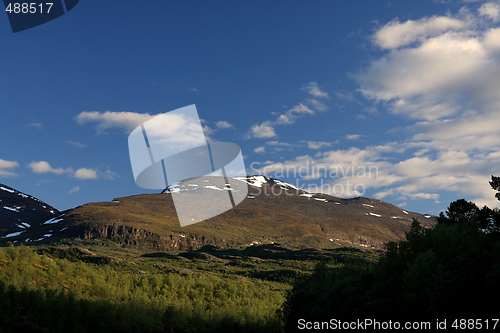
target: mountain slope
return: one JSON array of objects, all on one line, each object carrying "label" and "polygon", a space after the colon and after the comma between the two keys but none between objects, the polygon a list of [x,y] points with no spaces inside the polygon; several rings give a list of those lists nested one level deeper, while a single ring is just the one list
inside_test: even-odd
[{"label": "mountain slope", "polygon": [[[308,193],[281,181],[261,176],[251,176],[238,179],[248,184],[249,194],[243,202],[231,210],[205,221],[180,228],[171,194],[145,194],[127,197],[117,198],[110,202],[89,203],[55,215],[40,225],[31,227],[21,235],[1,239],[33,244],[63,239],[106,240],[125,246],[139,246],[157,250],[188,250],[211,244],[223,247],[278,242],[285,245],[305,247],[321,247],[356,246],[383,249],[386,242],[404,238],[404,233],[409,230],[413,217],[428,227],[436,223],[436,217],[406,211],[383,201],[361,197],[349,199],[343,199],[327,195],[316,195]],[[184,187],[181,182],[173,191],[178,192],[197,189]],[[223,190],[207,182],[206,187],[215,191]]]},{"label": "mountain slope", "polygon": [[60,213],[57,209],[34,197],[18,191],[6,185],[0,184],[0,230],[2,231],[1,235],[15,234],[19,234],[31,227],[39,225],[48,219]]}]

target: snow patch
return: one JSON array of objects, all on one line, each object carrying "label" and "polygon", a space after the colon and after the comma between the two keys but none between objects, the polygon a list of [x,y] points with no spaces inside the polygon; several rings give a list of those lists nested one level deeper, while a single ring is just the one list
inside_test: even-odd
[{"label": "snow patch", "polygon": [[372,205],[366,204],[361,204],[364,206],[371,207],[372,208],[376,208]]},{"label": "snow patch", "polygon": [[373,216],[379,217],[383,217],[381,215],[374,213],[370,213],[372,212],[368,213]]},{"label": "snow patch", "polygon": [[403,213],[407,214],[409,213],[404,210],[403,211],[403,212]]},{"label": "snow patch", "polygon": [[211,185],[208,185],[204,187],[207,188],[217,190],[224,190],[222,189],[221,189],[215,186]]},{"label": "snow patch", "polygon": [[250,185],[254,186],[255,187],[262,187],[263,184],[267,183],[267,182],[264,176],[255,176],[251,177],[234,177],[234,179],[243,181]]},{"label": "snow patch", "polygon": [[319,198],[314,198],[314,199],[319,201],[328,202],[328,200],[327,199]]},{"label": "snow patch", "polygon": [[8,234],[1,238],[7,238],[17,236],[24,232],[25,231],[19,231],[21,232],[16,232]]},{"label": "snow patch", "polygon": [[14,208],[12,207],[4,206],[3,208],[11,211],[18,212],[19,212],[19,210],[15,208],[21,208],[19,207]]},{"label": "snow patch", "polygon": [[53,218],[43,223],[43,225],[50,224],[55,224],[63,220],[63,218],[61,217],[56,217],[54,218]]},{"label": "snow patch", "polygon": [[16,192],[14,190],[10,189],[0,186],[0,189],[8,192],[12,193]]},{"label": "snow patch", "polygon": [[295,186],[285,182],[278,180],[275,179],[274,182],[282,187],[282,189],[286,189],[290,188],[294,189],[298,191],[302,191],[303,190]]},{"label": "snow patch", "polygon": [[432,216],[428,215],[424,215],[424,217],[428,219],[429,218]]}]

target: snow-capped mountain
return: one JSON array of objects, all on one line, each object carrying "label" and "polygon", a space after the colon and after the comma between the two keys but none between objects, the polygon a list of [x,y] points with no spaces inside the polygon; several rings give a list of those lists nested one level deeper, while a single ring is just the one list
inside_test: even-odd
[{"label": "snow-capped mountain", "polygon": [[6,185],[0,184],[0,229],[2,236],[6,237],[7,236],[11,237],[19,235],[31,227],[39,225],[45,221],[59,214],[60,211],[44,202],[30,195],[18,191]]},{"label": "snow-capped mountain", "polygon": [[[195,186],[189,182],[176,184],[170,188],[170,193],[146,194],[117,198],[109,202],[94,202],[61,212],[43,203],[37,206],[44,209],[36,226],[12,215],[10,226],[18,229],[0,234],[0,242],[12,241],[30,244],[63,239],[77,239],[81,241],[106,238],[122,246],[137,246],[162,250],[186,250],[209,244],[220,246],[251,245],[277,241],[302,246],[314,247],[351,246],[383,249],[386,242],[403,239],[414,218],[427,227],[436,223],[436,217],[407,211],[384,201],[362,197],[345,199],[323,194],[309,193],[288,183],[262,175],[235,178],[243,183],[230,189],[238,191],[237,187],[248,186],[248,195],[239,205],[215,217],[186,227],[180,227],[171,193],[181,193],[185,191],[222,191],[230,188],[219,179],[206,180]],[[20,214],[33,208],[23,201],[6,205],[5,214]],[[4,196],[25,198],[15,190],[6,187]],[[33,197],[30,202],[39,203]],[[207,205],[203,202],[199,202],[200,206]],[[31,227],[21,223],[27,222]],[[199,200],[204,200],[202,195]]]}]

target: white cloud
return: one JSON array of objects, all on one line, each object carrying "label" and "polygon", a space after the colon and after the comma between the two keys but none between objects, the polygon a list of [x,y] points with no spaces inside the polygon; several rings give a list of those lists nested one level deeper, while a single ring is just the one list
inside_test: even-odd
[{"label": "white cloud", "polygon": [[18,176],[14,172],[6,170],[7,169],[13,169],[20,166],[19,165],[18,162],[14,161],[9,161],[1,159],[0,160],[0,177],[9,177]]},{"label": "white cloud", "polygon": [[311,95],[316,98],[308,99],[302,103],[299,103],[286,111],[282,114],[278,115],[275,121],[271,121],[269,120],[265,121],[259,125],[257,124],[253,125],[247,135],[247,137],[260,138],[270,138],[276,136],[275,127],[279,125],[293,125],[297,120],[305,115],[311,115],[328,110],[328,106],[325,104],[317,100],[317,98],[327,98],[328,94],[320,89],[318,87],[317,82],[311,82],[300,89],[305,90]]},{"label": "white cloud", "polygon": [[222,129],[234,128],[234,126],[226,121],[220,121],[216,122],[216,124],[217,128]]},{"label": "white cloud", "polygon": [[83,148],[88,146],[86,145],[76,141],[67,140],[67,141],[63,142],[65,143],[73,146],[79,148]]},{"label": "white cloud", "polygon": [[349,197],[363,195],[365,190],[376,189],[375,198],[386,199],[391,196],[398,198],[403,197],[413,200],[421,199],[435,201],[439,200],[442,192],[455,193],[470,200],[474,200],[478,205],[498,206],[498,202],[494,197],[494,192],[489,186],[488,180],[492,174],[498,173],[498,165],[500,165],[500,153],[492,153],[486,156],[470,155],[462,151],[450,151],[442,152],[435,158],[424,156],[403,159],[398,163],[387,162],[386,154],[406,152],[418,147],[410,145],[393,144],[386,146],[371,146],[361,149],[353,147],[346,150],[334,150],[325,152],[314,157],[307,155],[297,157],[293,160],[268,164],[259,169],[258,173],[277,178],[290,178],[300,182],[306,190],[314,192],[322,192],[341,197]]},{"label": "white cloud", "polygon": [[276,141],[268,141],[270,142],[266,142],[266,145],[274,146],[289,147],[293,146],[292,144],[284,142]]},{"label": "white cloud", "polygon": [[97,177],[97,173],[95,170],[86,168],[80,168],[74,173],[74,177],[80,179],[96,179]]},{"label": "white cloud", "polygon": [[446,16],[434,16],[430,18],[424,18],[417,21],[409,20],[404,23],[400,23],[397,19],[390,22],[376,32],[374,36],[374,43],[378,46],[385,49],[390,49],[402,47],[425,38],[440,35],[450,30],[460,29],[466,26],[466,22]]},{"label": "white cloud", "polygon": [[75,171],[70,167],[65,169],[60,167],[56,168],[52,167],[47,161],[40,161],[36,162],[34,161],[29,164],[31,171],[38,174],[51,173],[59,175],[65,174],[78,179],[92,179],[103,178],[112,180],[119,176],[115,172],[108,170],[102,174],[96,170],[89,168],[80,168]]},{"label": "white cloud", "polygon": [[99,172],[98,178],[108,179],[110,180],[114,180],[120,176],[115,172],[108,169],[105,173]]},{"label": "white cloud", "polygon": [[329,97],[328,93],[325,92],[319,88],[317,83],[315,82],[310,82],[302,87],[302,89],[307,91],[308,93],[314,97],[319,98],[325,98]]},{"label": "white cloud", "polygon": [[29,164],[29,168],[35,173],[52,173],[60,175],[61,174],[68,173],[72,173],[74,169],[70,168],[66,169],[60,168],[53,168],[48,162],[44,161],[40,161],[36,162],[34,161]]},{"label": "white cloud", "polygon": [[265,147],[261,146],[263,147],[258,147],[253,150],[255,153],[265,153]]},{"label": "white cloud", "polygon": [[9,161],[1,159],[0,160],[0,169],[10,169],[15,168],[19,166],[18,162],[14,161]]},{"label": "white cloud", "polygon": [[69,194],[76,192],[78,192],[80,190],[79,186],[75,186],[77,187],[73,187],[68,193]]},{"label": "white cloud", "polygon": [[326,111],[329,109],[327,105],[315,99],[308,99],[307,102],[316,110],[321,112]]},{"label": "white cloud", "polygon": [[251,133],[252,137],[259,138],[268,138],[275,137],[276,135],[274,128],[271,122],[267,121],[259,125],[257,124],[253,125],[250,130],[250,135]]},{"label": "white cloud", "polygon": [[[260,172],[278,178],[295,178],[305,185],[312,184],[317,191],[340,196],[351,196],[362,195],[362,189],[372,189],[376,198],[403,201],[400,206],[408,205],[414,200],[425,200],[437,203],[446,196],[464,197],[479,205],[500,206],[489,183],[491,175],[499,176],[500,148],[500,30],[492,21],[500,19],[500,6],[497,2],[482,5],[476,13],[463,9],[456,15],[437,16],[399,23],[396,19],[378,30],[373,37],[374,44],[385,50],[385,54],[369,63],[367,67],[355,76],[365,98],[372,101],[374,106],[385,107],[392,113],[413,121],[412,125],[399,129],[398,133],[406,134],[406,138],[399,142],[390,142],[383,145],[329,151],[310,155],[298,156],[294,159],[261,166]],[[294,123],[285,112],[281,117],[280,124]],[[301,103],[314,113],[318,111],[311,102]],[[360,139],[359,133],[345,136],[351,140]],[[314,92],[314,85],[310,85],[311,96]]]},{"label": "white cloud", "polygon": [[[392,22],[376,32],[375,45],[389,47],[389,53],[374,61],[363,72],[356,76],[361,86],[360,91],[369,99],[387,102],[393,113],[430,121],[449,118],[473,110],[486,113],[496,113],[500,104],[500,29],[487,24],[477,16],[470,13],[466,15],[462,13],[454,17],[433,17],[404,23]],[[492,14],[492,8],[496,8],[496,4],[489,7],[483,4],[483,12]],[[406,40],[413,41],[418,39],[418,43],[407,46]],[[390,30],[392,37],[382,38]]]},{"label": "white cloud", "polygon": [[42,124],[39,122],[33,122],[31,123],[26,125],[26,127],[34,127],[40,129],[42,128]]},{"label": "white cloud", "polygon": [[320,149],[324,147],[330,146],[333,144],[330,142],[326,142],[320,141],[322,142],[314,141],[303,141],[307,143],[308,147],[308,148],[313,149]]},{"label": "white cloud", "polygon": [[103,113],[96,111],[91,112],[85,111],[79,114],[76,119],[79,124],[85,124],[91,122],[96,122],[99,124],[95,127],[98,129],[98,132],[102,132],[108,129],[115,128],[124,128],[128,134],[130,132],[135,128],[153,117],[146,113],[146,114],[131,112],[115,112],[107,111]]},{"label": "white cloud", "polygon": [[478,13],[483,16],[485,16],[489,18],[495,22],[500,20],[500,4],[491,2],[489,3],[484,4],[478,9]]},{"label": "white cloud", "polygon": [[367,68],[357,76],[361,93],[376,104],[382,102],[394,113],[418,121],[404,129],[409,135],[406,143],[398,146],[404,150],[418,149],[412,157],[401,157],[400,161],[383,167],[380,172],[381,178],[395,177],[391,187],[385,188],[379,182],[369,185],[379,189],[375,197],[382,198],[393,195],[416,199],[439,200],[439,193],[452,193],[466,197],[480,205],[499,206],[488,183],[491,174],[497,174],[500,163],[500,92],[500,30],[491,23],[499,18],[500,7],[498,3],[488,3],[481,6],[476,15],[463,8],[458,15],[435,17],[401,23],[393,21],[375,33],[374,44],[389,51],[379,59],[371,62]]},{"label": "white cloud", "polygon": [[359,134],[349,134],[345,136],[346,139],[354,141],[356,140],[360,140],[363,135]]}]

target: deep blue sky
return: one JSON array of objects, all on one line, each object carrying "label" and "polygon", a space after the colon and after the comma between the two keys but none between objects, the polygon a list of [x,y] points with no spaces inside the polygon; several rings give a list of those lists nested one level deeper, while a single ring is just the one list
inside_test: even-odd
[{"label": "deep blue sky", "polygon": [[[272,177],[276,171],[314,165],[337,171],[355,167],[356,176],[336,178],[331,175],[315,174],[313,170],[281,179],[303,187],[326,184],[339,196],[351,197],[361,194],[393,203],[407,210],[437,214],[459,197],[481,204],[495,205],[494,193],[487,183],[492,173],[499,175],[500,119],[500,29],[500,2],[422,1],[124,1],[119,2],[82,0],[75,8],[61,17],[43,25],[15,34],[11,31],[6,13],[0,16],[0,141],[0,182],[37,197],[61,210],[93,201],[108,201],[117,197],[149,192],[135,185],[128,155],[127,138],[140,114],[155,115],[193,104],[204,121],[205,133],[210,140],[234,142],[241,146],[247,168],[259,165]],[[359,170],[378,168],[378,174],[358,175]],[[355,192],[346,185],[347,181],[363,189],[363,193]]]}]

